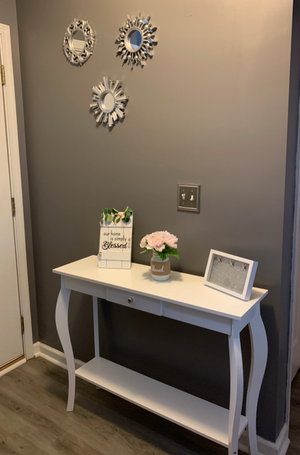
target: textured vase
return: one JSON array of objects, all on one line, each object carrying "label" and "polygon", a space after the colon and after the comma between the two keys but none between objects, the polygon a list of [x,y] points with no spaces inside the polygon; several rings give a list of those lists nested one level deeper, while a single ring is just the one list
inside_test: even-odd
[{"label": "textured vase", "polygon": [[169,257],[163,261],[157,253],[153,251],[153,254],[150,262],[152,279],[153,278],[154,280],[161,281],[168,280],[170,275],[170,261]]}]

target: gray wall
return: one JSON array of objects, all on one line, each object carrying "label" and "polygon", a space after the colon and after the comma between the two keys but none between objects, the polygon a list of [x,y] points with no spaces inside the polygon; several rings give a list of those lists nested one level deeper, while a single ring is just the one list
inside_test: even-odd
[{"label": "gray wall", "polygon": [[[0,23],[10,26],[13,65],[17,114],[18,132],[22,184],[25,228],[27,256],[30,298],[32,322],[33,338],[34,342],[38,340],[38,329],[35,284],[33,255],[32,238],[31,222],[28,177],[26,155],[24,120],[20,65],[19,46],[17,20],[16,4],[15,0],[0,0]],[[18,209],[18,200],[16,204]]]},{"label": "gray wall", "polygon": [[[255,285],[270,289],[269,295],[261,306],[269,343],[269,358],[258,409],[258,434],[267,439],[275,441],[285,420],[285,399],[289,302],[290,239],[293,208],[293,191],[285,192],[286,182],[293,178],[295,139],[291,130],[290,152],[287,156],[289,88],[292,16],[292,0],[284,2],[219,0],[155,1],[100,2],[93,0],[26,0],[17,0],[17,6],[25,115],[40,341],[61,350],[54,323],[55,304],[60,285],[59,278],[50,272],[55,267],[98,252],[100,209],[113,206],[121,210],[128,205],[134,209],[133,261],[147,264],[151,258],[140,254],[139,242],[142,236],[155,230],[167,229],[179,237],[180,261],[172,261],[172,269],[203,276],[210,247],[258,261],[259,265]],[[226,337],[204,330],[101,302],[101,351],[105,357],[222,405],[228,406],[229,364]],[[159,43],[146,67],[129,70],[116,55],[118,30],[128,16],[140,12],[152,16],[153,24],[158,26],[157,36]],[[89,110],[92,88],[104,76],[121,80],[129,100],[126,119],[112,130],[95,124],[94,116]],[[90,20],[98,35],[94,55],[81,69],[70,65],[62,54],[62,39],[68,25],[76,17]],[[74,293],[71,298],[70,325],[75,356],[86,361],[93,356],[91,303],[89,298]],[[184,182],[201,183],[201,214],[190,214],[176,211],[176,185]],[[242,335],[246,375],[249,371],[249,338],[247,328]],[[290,109],[291,118],[295,118],[295,109]]]}]

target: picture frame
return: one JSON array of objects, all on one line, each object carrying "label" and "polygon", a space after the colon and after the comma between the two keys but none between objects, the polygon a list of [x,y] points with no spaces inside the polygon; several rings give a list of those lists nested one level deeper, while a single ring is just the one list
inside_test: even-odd
[{"label": "picture frame", "polygon": [[251,295],[253,285],[258,265],[258,262],[211,249],[210,252],[204,276],[204,285],[211,287],[215,289],[231,295],[245,301],[249,300]]}]

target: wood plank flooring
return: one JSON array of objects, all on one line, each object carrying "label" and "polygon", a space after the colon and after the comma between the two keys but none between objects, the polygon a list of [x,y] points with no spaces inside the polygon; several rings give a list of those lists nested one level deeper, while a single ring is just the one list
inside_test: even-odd
[{"label": "wood plank flooring", "polygon": [[[70,413],[66,413],[67,389],[67,371],[39,357],[31,360],[0,378],[0,454],[49,455],[157,455],[227,455],[227,449],[220,446],[173,424],[121,399],[103,390],[98,390],[92,385],[77,378],[75,411]],[[300,439],[298,430],[300,419],[300,373],[293,382],[292,402],[291,445],[287,455],[300,454]],[[244,454],[239,450],[239,455]]]}]

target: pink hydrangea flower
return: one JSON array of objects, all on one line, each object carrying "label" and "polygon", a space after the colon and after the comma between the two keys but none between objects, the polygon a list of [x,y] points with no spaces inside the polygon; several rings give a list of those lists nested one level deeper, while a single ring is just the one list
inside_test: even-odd
[{"label": "pink hydrangea flower", "polygon": [[177,248],[177,244],[178,238],[172,234],[171,235],[168,231],[164,231],[164,243],[165,243],[172,248]]},{"label": "pink hydrangea flower", "polygon": [[140,247],[144,250],[140,253],[142,253],[148,250],[152,250],[157,252],[164,261],[169,255],[172,255],[179,259],[179,255],[177,249],[177,244],[178,238],[172,234],[167,231],[157,231],[150,234],[148,234],[142,238],[140,242]]},{"label": "pink hydrangea flower", "polygon": [[164,239],[164,235],[163,231],[158,231],[149,235],[147,240],[148,242],[147,249],[154,249],[157,251],[163,251],[164,247],[165,249]]},{"label": "pink hydrangea flower", "polygon": [[151,234],[148,234],[141,239],[140,246],[141,248],[145,248],[149,250],[153,249],[160,252],[164,250],[166,245],[167,245],[172,248],[177,248],[177,244],[178,238],[172,234],[171,234],[167,231],[157,231]]},{"label": "pink hydrangea flower", "polygon": [[147,244],[147,238],[148,236],[147,235],[145,236],[141,239],[140,246],[142,248],[146,248]]}]

